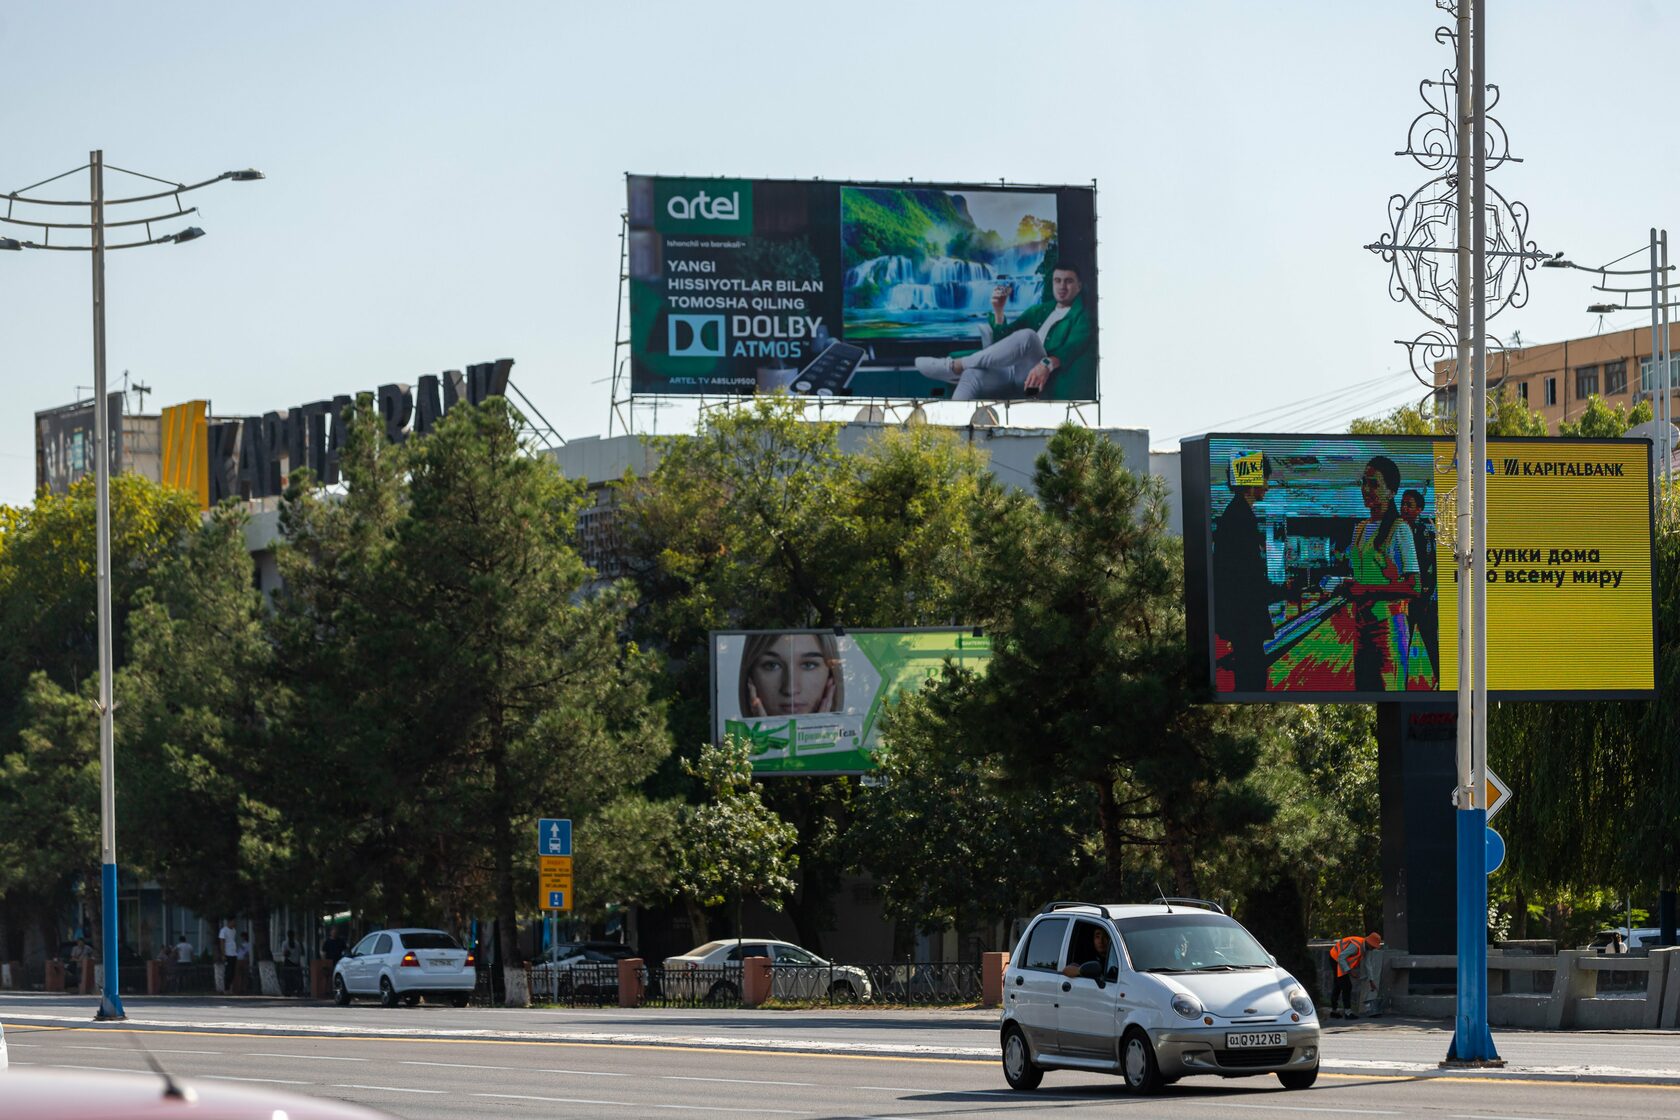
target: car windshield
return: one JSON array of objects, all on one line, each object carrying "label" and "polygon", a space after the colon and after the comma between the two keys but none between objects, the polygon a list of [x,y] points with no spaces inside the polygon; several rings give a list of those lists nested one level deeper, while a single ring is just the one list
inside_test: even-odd
[{"label": "car windshield", "polygon": [[451,936],[441,931],[409,931],[401,934],[403,945],[409,949],[460,949],[459,943]]},{"label": "car windshield", "polygon": [[1256,940],[1232,918],[1215,914],[1186,913],[1147,916],[1121,920],[1117,924],[1126,945],[1134,969],[1141,972],[1173,972],[1224,971],[1272,967],[1273,961]]}]

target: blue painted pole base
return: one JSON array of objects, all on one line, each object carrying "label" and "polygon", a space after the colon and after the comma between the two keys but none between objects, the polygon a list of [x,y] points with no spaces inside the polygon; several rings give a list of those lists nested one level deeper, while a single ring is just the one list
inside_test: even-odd
[{"label": "blue painted pole base", "polygon": [[117,866],[113,863],[104,863],[102,867],[102,939],[104,964],[101,1002],[95,1021],[124,1020],[126,1016],[120,997],[120,967],[121,945],[119,932]]},{"label": "blue painted pole base", "polygon": [[1455,1031],[1445,1065],[1502,1066],[1488,1026],[1487,951],[1487,828],[1484,808],[1456,811],[1457,844],[1457,971]]}]

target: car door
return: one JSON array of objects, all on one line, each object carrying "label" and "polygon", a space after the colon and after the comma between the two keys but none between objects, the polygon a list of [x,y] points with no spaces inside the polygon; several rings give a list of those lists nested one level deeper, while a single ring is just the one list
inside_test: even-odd
[{"label": "car door", "polygon": [[1063,977],[1057,1017],[1058,1044],[1064,1056],[1117,1061],[1117,1007],[1119,970],[1115,934],[1103,923],[1081,918],[1075,920],[1063,958],[1063,965],[1080,964],[1094,958],[1094,935],[1100,931],[1108,941],[1102,963],[1102,981],[1080,977]]},{"label": "car door", "polygon": [[378,939],[377,934],[368,934],[351,951],[343,970],[346,989],[353,992],[364,992],[370,989],[366,977],[370,958]]},{"label": "car door", "polygon": [[747,958],[760,957],[767,958],[771,956],[768,944],[748,942],[743,944],[732,945],[725,957],[725,964],[727,981],[744,990],[744,966],[742,962]]},{"label": "car door", "polygon": [[390,933],[380,933],[367,960],[367,969],[364,980],[369,990],[377,992],[380,987],[380,980],[388,966],[394,966],[396,962],[393,958],[394,939]]},{"label": "car door", "polygon": [[1013,1018],[1025,1033],[1032,1051],[1039,1056],[1059,1054],[1057,1019],[1063,978],[1058,972],[1070,923],[1067,918],[1049,917],[1041,920],[1030,929],[1017,957],[1014,976],[1007,995],[1014,1012]]}]

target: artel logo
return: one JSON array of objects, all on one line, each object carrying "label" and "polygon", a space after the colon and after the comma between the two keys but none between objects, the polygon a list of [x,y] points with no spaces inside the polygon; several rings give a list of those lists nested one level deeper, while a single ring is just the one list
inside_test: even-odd
[{"label": "artel logo", "polygon": [[673,195],[666,204],[666,211],[671,218],[681,221],[703,220],[720,221],[736,221],[740,216],[740,200],[739,191],[732,192],[728,197],[710,195],[702,189],[692,197]]},{"label": "artel logo", "polygon": [[724,315],[694,315],[670,314],[668,321],[668,354],[673,357],[723,357],[725,353],[724,330]]}]

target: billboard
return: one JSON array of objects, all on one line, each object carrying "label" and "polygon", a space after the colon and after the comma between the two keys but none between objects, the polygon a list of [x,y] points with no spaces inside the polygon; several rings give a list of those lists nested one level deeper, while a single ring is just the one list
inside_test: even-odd
[{"label": "billboard", "polygon": [[751,743],[754,774],[821,774],[858,773],[874,769],[873,752],[879,744],[879,720],[888,703],[941,673],[947,661],[969,668],[983,668],[990,657],[990,640],[967,629],[720,631],[711,633],[714,738],[733,733]]},{"label": "billboard", "polygon": [[[89,400],[35,413],[36,488],[58,495],[66,494],[72,484],[96,470],[94,454],[96,419],[93,400]],[[107,395],[107,414],[110,434],[108,457],[111,474],[119,473],[122,465],[122,434],[123,392],[117,391]]]},{"label": "billboard", "polygon": [[749,395],[779,390],[805,396],[911,399],[1095,401],[1098,391],[1095,189],[1087,187],[674,178],[628,176],[631,387],[633,394]]},{"label": "billboard", "polygon": [[[1212,435],[1184,442],[1182,456],[1188,622],[1192,649],[1205,658],[1211,690],[1221,700],[1371,701],[1430,698],[1457,691],[1459,665],[1455,552],[1458,478],[1455,446],[1451,438],[1288,435]],[[1488,507],[1488,688],[1496,698],[1641,698],[1655,695],[1655,634],[1650,440],[1490,439],[1486,464]]]}]

